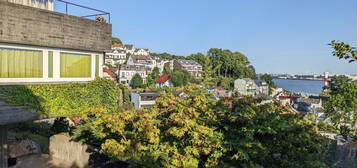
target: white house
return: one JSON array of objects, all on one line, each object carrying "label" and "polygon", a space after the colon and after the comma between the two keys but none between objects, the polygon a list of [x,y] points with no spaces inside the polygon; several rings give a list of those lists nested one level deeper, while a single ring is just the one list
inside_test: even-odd
[{"label": "white house", "polygon": [[105,63],[108,64],[112,65],[113,66],[117,66],[125,63],[127,59],[125,58],[127,58],[127,54],[126,54],[125,50],[121,49],[116,49],[112,50],[112,51],[105,54]]},{"label": "white house", "polygon": [[181,60],[174,60],[173,64],[173,68],[176,69],[181,69],[187,71],[191,76],[195,76],[197,77],[201,76],[203,72],[203,68],[202,65],[201,65],[195,61],[191,60],[185,60],[179,59]]},{"label": "white house", "polygon": [[156,81],[156,86],[159,87],[167,87],[172,85],[171,79],[171,75],[169,74],[164,74],[160,76]]},{"label": "white house", "polygon": [[123,65],[118,72],[119,81],[120,83],[125,85],[129,85],[131,81],[135,74],[139,74],[143,79],[144,83],[145,82],[148,75],[149,69],[144,66],[127,65]]},{"label": "white house", "polygon": [[138,48],[138,50],[137,48],[133,54],[134,55],[142,55],[149,56],[150,54],[148,49]]},{"label": "white house", "polygon": [[136,50],[134,46],[129,44],[125,44],[127,45],[123,45],[125,46],[123,47],[126,52],[127,53],[131,55],[133,55],[135,51]]},{"label": "white house", "polygon": [[127,65],[140,66],[144,66],[150,69],[151,70],[156,67],[157,64],[155,59],[153,59],[149,56],[145,55],[131,55],[128,57],[127,64]]},{"label": "white house", "polygon": [[148,92],[138,93],[134,92],[132,93],[131,94],[131,101],[133,104],[135,109],[145,108],[149,108],[153,106],[156,102],[156,99],[159,97],[160,93],[156,92]]},{"label": "white house", "polygon": [[242,79],[238,79],[234,81],[234,87],[235,91],[237,91],[240,95],[247,96],[254,96],[257,88],[255,83],[254,80],[248,78],[244,78]]}]

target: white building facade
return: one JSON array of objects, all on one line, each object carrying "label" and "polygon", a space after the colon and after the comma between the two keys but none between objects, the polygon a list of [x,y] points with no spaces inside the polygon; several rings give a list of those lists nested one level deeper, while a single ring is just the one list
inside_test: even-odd
[{"label": "white building facade", "polygon": [[135,74],[139,74],[145,83],[148,75],[148,69],[144,66],[123,65],[119,71],[118,70],[119,83],[129,86],[132,79],[135,75]]},{"label": "white building facade", "polygon": [[102,71],[104,56],[103,52],[97,52],[83,51],[64,49],[23,45],[0,43],[0,83],[41,83],[64,82],[84,82],[94,80],[96,76],[100,77],[104,76]]}]

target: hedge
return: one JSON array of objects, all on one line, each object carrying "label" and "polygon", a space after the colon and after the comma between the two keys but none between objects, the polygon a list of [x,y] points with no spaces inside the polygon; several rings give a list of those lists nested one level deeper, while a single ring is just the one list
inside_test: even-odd
[{"label": "hedge", "polygon": [[98,78],[90,83],[78,83],[56,84],[27,85],[23,86],[0,86],[0,93],[6,95],[6,99],[2,100],[10,104],[14,105],[27,106],[39,110],[40,114],[51,117],[68,117],[79,116],[80,113],[94,107],[104,107],[111,112],[115,112],[119,110],[120,103],[119,98],[121,97],[120,86],[114,82],[107,79]]}]

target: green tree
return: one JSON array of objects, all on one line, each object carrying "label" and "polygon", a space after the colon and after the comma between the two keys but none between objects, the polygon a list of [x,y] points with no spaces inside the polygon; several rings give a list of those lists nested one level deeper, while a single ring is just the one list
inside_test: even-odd
[{"label": "green tree", "polygon": [[163,74],[171,74],[172,72],[172,71],[169,67],[165,66],[163,70]]},{"label": "green tree", "polygon": [[154,67],[150,75],[148,76],[147,81],[147,85],[149,86],[153,84],[155,84],[156,78],[157,80],[160,76],[160,71],[158,67]]},{"label": "green tree", "polygon": [[272,75],[268,74],[265,74],[261,76],[260,79],[265,81],[270,86],[268,87],[275,88],[278,86],[274,83],[276,82],[273,82],[273,78]]},{"label": "green tree", "polygon": [[357,60],[357,52],[356,48],[351,46],[348,44],[341,42],[333,40],[329,45],[334,49],[333,54],[333,56],[335,56],[339,58],[340,59],[344,59],[349,60],[349,63],[353,62]]},{"label": "green tree", "polygon": [[216,48],[213,48],[209,50],[207,55],[212,58],[212,63],[214,67],[219,66],[221,67],[217,69],[217,75],[222,75],[220,76],[235,78],[255,78],[256,76],[254,67],[251,65],[247,57],[243,54],[239,52],[232,52],[229,50],[224,50]]},{"label": "green tree", "polygon": [[196,168],[199,167],[211,167],[219,165],[219,159],[222,155],[222,142],[223,138],[222,133],[215,131],[215,127],[211,126],[215,119],[214,114],[215,101],[209,98],[209,92],[200,89],[196,86],[191,85],[184,88],[180,88],[176,91],[188,93],[186,97],[178,97],[171,93],[164,94],[156,100],[156,104],[153,108],[147,109],[142,109],[117,113],[109,113],[101,108],[92,109],[89,113],[83,113],[84,124],[80,126],[82,134],[77,134],[80,138],[84,134],[91,136],[91,140],[100,139],[92,142],[100,146],[101,152],[109,155],[112,159],[130,162],[132,167],[148,167],[152,168],[171,167]]},{"label": "green tree", "polygon": [[174,71],[173,71],[171,75],[172,75],[171,80],[174,86],[176,87],[183,86],[187,85],[189,80],[190,76],[187,71],[181,70],[176,70]]},{"label": "green tree", "polygon": [[130,86],[134,88],[138,88],[143,86],[143,80],[141,76],[137,73],[133,76],[133,77],[131,81],[130,82]]},{"label": "green tree", "polygon": [[244,167],[295,168],[315,167],[316,168],[327,167],[327,157],[326,153],[328,148],[328,139],[318,135],[317,128],[308,121],[303,120],[302,117],[293,113],[289,113],[289,109],[279,103],[274,103],[259,105],[260,100],[256,99],[247,98],[245,99],[234,99],[233,108],[219,111],[219,127],[225,138],[225,152],[222,160],[226,167]]},{"label": "green tree", "polygon": [[340,130],[340,134],[346,137],[349,136],[357,136],[357,81],[353,81],[347,80],[343,77],[337,77],[332,79],[331,84],[331,90],[330,95],[328,99],[324,104],[325,111],[326,115],[330,118],[336,128]]},{"label": "green tree", "polygon": [[203,64],[203,69],[204,71],[202,75],[203,78],[202,85],[207,88],[211,87],[216,86],[217,81],[216,76],[216,72],[219,67],[220,66],[215,67],[214,68],[210,57],[206,56],[205,55],[204,60],[202,66]]},{"label": "green tree", "polygon": [[170,91],[157,98],[155,107],[116,113],[112,113],[101,107],[90,109],[86,113],[82,113],[83,124],[77,127],[80,133],[76,132],[76,137],[91,137],[86,139],[100,147],[101,152],[108,155],[114,160],[128,161],[132,167],[147,167],[151,168],[172,167],[194,168],[203,167],[267,167],[278,168],[282,167],[293,168],[302,168],[306,167],[319,168],[327,167],[326,162],[326,153],[327,148],[326,139],[318,134],[318,129],[309,121],[303,120],[301,116],[293,113],[286,107],[277,102],[260,105],[261,100],[248,98],[244,99],[233,98],[232,106],[225,105],[225,101],[215,101],[209,97],[213,96],[205,90],[193,85],[189,85],[181,88],[177,88],[174,92],[183,92],[187,95],[183,97],[177,96]]},{"label": "green tree", "polygon": [[112,37],[112,44],[118,44],[122,45],[122,41],[120,39],[116,37]]},{"label": "green tree", "polygon": [[338,92],[343,85],[351,82],[352,80],[346,76],[342,75],[338,75],[340,76],[333,76],[329,82],[329,87],[331,92]]},{"label": "green tree", "polygon": [[225,77],[221,77],[220,82],[219,80],[219,85],[225,89],[228,90],[233,90],[232,85],[233,87],[234,80],[233,78]]},{"label": "green tree", "polygon": [[204,65],[206,62],[206,56],[204,54],[200,53],[195,53],[197,54],[192,54],[185,59],[193,60],[200,64],[200,65]]}]

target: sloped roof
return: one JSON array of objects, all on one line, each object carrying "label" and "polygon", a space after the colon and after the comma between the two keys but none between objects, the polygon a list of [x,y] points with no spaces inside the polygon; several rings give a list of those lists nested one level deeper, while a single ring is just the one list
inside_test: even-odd
[{"label": "sloped roof", "polygon": [[195,61],[191,60],[186,60],[180,59],[176,61],[178,62],[178,63],[182,65],[191,65],[202,66]]},{"label": "sloped roof", "polygon": [[134,55],[130,56],[132,57],[134,63],[138,63],[138,60],[142,60],[147,61],[151,60],[151,57],[146,55]]},{"label": "sloped roof", "polygon": [[151,69],[149,68],[148,68],[143,65],[122,65],[120,68],[121,71],[125,70],[130,71],[147,71],[145,70],[149,71]]},{"label": "sloped roof", "polygon": [[261,80],[254,80],[255,84],[258,86],[268,86],[268,85],[265,81]]},{"label": "sloped roof", "polygon": [[122,45],[118,44],[114,44],[113,46],[112,44],[112,48],[122,48]]},{"label": "sloped roof", "polygon": [[156,81],[156,83],[164,83],[170,79],[171,77],[171,75],[169,74],[164,74],[160,76]]},{"label": "sloped roof", "polygon": [[130,50],[133,49],[133,45],[129,45],[128,44],[124,45],[124,49],[125,48]]},{"label": "sloped roof", "polygon": [[103,68],[103,72],[107,73],[110,77],[115,78],[116,78],[116,76],[111,70],[107,68]]}]

